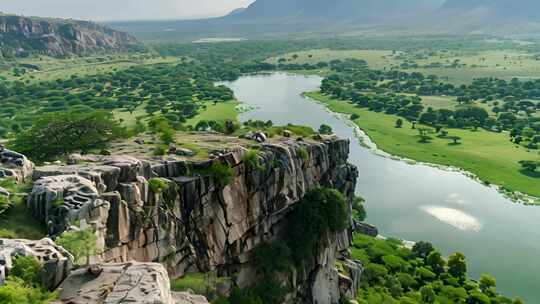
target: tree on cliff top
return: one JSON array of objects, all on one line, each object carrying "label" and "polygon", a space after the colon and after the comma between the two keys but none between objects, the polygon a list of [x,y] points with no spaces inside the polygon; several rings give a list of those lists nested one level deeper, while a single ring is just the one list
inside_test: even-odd
[{"label": "tree on cliff top", "polygon": [[120,126],[120,123],[115,120],[112,113],[103,111],[81,112],[65,111],[67,112],[60,112],[43,114],[35,119],[31,128],[18,134],[10,143],[13,150],[20,152],[35,160],[42,161],[49,160],[55,157],[64,156],[70,153],[78,151],[87,151],[91,149],[100,148],[112,139],[118,138],[127,135],[126,130]]}]

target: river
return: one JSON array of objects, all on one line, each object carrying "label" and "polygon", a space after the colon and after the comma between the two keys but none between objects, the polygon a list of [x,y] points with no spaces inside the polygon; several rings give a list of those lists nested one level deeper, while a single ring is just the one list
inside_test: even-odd
[{"label": "river", "polygon": [[486,186],[458,172],[447,171],[425,165],[415,164],[380,156],[372,150],[361,145],[352,126],[338,116],[327,111],[324,106],[304,98],[300,93],[318,90],[322,79],[317,76],[307,76],[282,73],[275,73],[266,75],[251,75],[242,77],[237,81],[223,83],[234,91],[237,99],[255,109],[241,114],[241,121],[250,119],[271,120],[278,125],[290,123],[312,126],[315,130],[323,123],[330,125],[338,136],[351,139],[351,149],[350,162],[358,167],[360,174],[356,193],[365,198],[368,215],[367,221],[377,226],[383,235],[414,241],[426,240],[431,242],[446,255],[459,251],[467,256],[470,275],[477,279],[484,272],[496,277],[498,290],[508,296],[520,296],[528,303],[540,303],[540,207],[526,206],[511,202],[494,189]]}]

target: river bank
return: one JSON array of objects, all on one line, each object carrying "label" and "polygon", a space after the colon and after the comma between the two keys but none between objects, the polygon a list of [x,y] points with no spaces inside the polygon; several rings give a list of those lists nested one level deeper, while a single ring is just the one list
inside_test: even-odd
[{"label": "river bank", "polygon": [[[521,296],[529,303],[540,302],[540,294],[535,287],[539,278],[540,268],[536,253],[540,251],[540,231],[534,229],[540,217],[540,208],[513,203],[491,187],[486,186],[456,171],[444,170],[419,163],[398,160],[394,157],[385,157],[361,144],[357,133],[359,129],[341,115],[331,113],[324,105],[308,100],[301,96],[302,92],[318,91],[322,77],[297,75],[285,73],[274,73],[266,75],[249,75],[232,82],[223,83],[233,90],[238,100],[252,107],[252,111],[240,113],[239,120],[272,120],[275,125],[285,125],[289,123],[309,126],[317,130],[322,123],[330,125],[337,136],[351,139],[349,161],[358,167],[360,173],[356,193],[366,199],[367,221],[378,227],[380,234],[395,238],[416,241],[428,240],[446,256],[458,251],[467,255],[470,276],[476,278],[485,273],[497,277],[498,290],[510,296]],[[502,243],[508,249],[500,251]]]},{"label": "river bank", "polygon": [[440,164],[423,161],[422,159],[412,159],[410,155],[404,154],[405,156],[390,153],[380,147],[374,139],[369,135],[369,131],[366,132],[362,127],[361,120],[354,121],[350,119],[352,114],[358,111],[342,112],[334,112],[328,102],[317,92],[304,92],[301,96],[307,99],[320,104],[327,108],[329,112],[336,115],[345,121],[350,126],[355,129],[355,133],[363,146],[372,150],[375,154],[395,160],[403,161],[409,164],[417,164],[431,166],[443,170],[453,172],[458,172],[469,178],[481,183],[487,187],[493,188],[510,200],[527,205],[536,206],[540,205],[540,197],[536,197],[519,191],[512,191],[500,185],[491,182],[484,178],[482,178],[475,173],[456,166],[445,164]]},{"label": "river bank", "polygon": [[332,99],[317,92],[308,92],[303,95],[321,103],[331,111],[349,116],[355,113],[360,118],[354,119],[354,124],[360,127],[378,147],[389,155],[411,161],[434,165],[440,168],[459,171],[472,178],[478,179],[487,185],[495,185],[499,191],[513,200],[529,204],[540,204],[540,191],[538,178],[520,173],[519,160],[534,158],[534,153],[517,148],[507,142],[504,134],[482,131],[473,132],[468,130],[449,129],[450,134],[459,136],[462,140],[459,145],[452,145],[448,139],[433,137],[428,143],[418,143],[418,131],[412,128],[412,124],[405,121],[402,128],[395,128],[395,122],[399,117],[385,114],[372,112],[366,109],[359,108],[347,102]]}]

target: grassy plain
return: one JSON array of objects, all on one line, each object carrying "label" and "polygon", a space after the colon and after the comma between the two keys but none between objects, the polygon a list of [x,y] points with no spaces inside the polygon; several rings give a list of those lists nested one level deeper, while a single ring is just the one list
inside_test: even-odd
[{"label": "grassy plain", "polygon": [[527,175],[521,172],[519,160],[531,160],[540,158],[537,151],[529,151],[522,147],[512,144],[508,139],[508,134],[488,132],[483,130],[476,131],[457,129],[448,129],[450,136],[461,136],[461,144],[455,146],[449,138],[439,138],[433,135],[429,143],[419,143],[418,131],[413,129],[409,122],[404,122],[403,128],[395,128],[396,116],[373,112],[357,107],[349,102],[333,99],[318,92],[311,92],[306,95],[323,103],[332,111],[347,114],[356,114],[360,117],[354,121],[383,150],[391,154],[429,163],[458,167],[473,173],[483,180],[503,187],[513,191],[519,191],[533,196],[540,197],[540,177]]},{"label": "grassy plain", "polygon": [[[417,71],[427,75],[436,75],[452,83],[459,85],[469,83],[475,78],[488,77],[494,77],[509,80],[513,78],[524,79],[535,79],[540,77],[540,60],[536,60],[533,55],[519,50],[496,50],[476,52],[469,51],[457,52],[450,51],[437,53],[432,56],[425,56],[417,59],[414,53],[405,53],[394,55],[388,50],[341,50],[320,49],[289,53],[267,59],[268,63],[277,63],[280,58],[286,59],[288,63],[302,64],[307,63],[314,64],[322,61],[327,62],[332,60],[353,58],[366,60],[370,68],[377,69],[401,69],[400,65],[407,59],[416,62],[420,67],[413,69],[405,69],[409,72]],[[449,65],[456,61],[466,66],[462,67],[447,67],[429,68],[424,66],[435,63]]]},{"label": "grassy plain", "polygon": [[214,104],[213,102],[205,102],[206,108],[201,111],[194,117],[186,121],[185,125],[189,125],[194,126],[200,121],[205,120],[213,120],[219,122],[223,122],[229,119],[235,121],[238,116],[239,112],[237,108],[240,102],[234,101],[227,102],[222,102]]},{"label": "grassy plain", "polygon": [[315,64],[321,62],[327,62],[338,59],[362,59],[366,60],[371,68],[378,69],[382,69],[396,63],[390,58],[389,58],[392,53],[391,51],[383,50],[340,50],[321,49],[317,50],[303,51],[285,54],[281,56],[273,57],[267,60],[268,63],[278,63],[279,59],[283,58],[287,60],[287,63],[294,64],[305,64],[303,63]]},{"label": "grassy plain", "polygon": [[[63,59],[53,58],[44,56],[20,59],[14,62],[5,62],[1,65],[0,72],[0,77],[11,81],[15,80],[32,82],[37,81],[43,81],[69,78],[73,75],[81,76],[98,74],[116,71],[128,68],[137,65],[152,64],[170,62],[176,62],[178,59],[174,57],[165,57],[143,54],[113,54],[101,56],[77,57]],[[14,68],[20,70],[24,69],[26,72],[17,77],[14,73]],[[24,65],[37,66],[39,70],[29,68]]]}]

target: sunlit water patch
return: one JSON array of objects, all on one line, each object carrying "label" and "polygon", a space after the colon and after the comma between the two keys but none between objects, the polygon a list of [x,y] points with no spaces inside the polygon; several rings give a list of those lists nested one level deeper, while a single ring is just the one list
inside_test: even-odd
[{"label": "sunlit water patch", "polygon": [[420,208],[439,220],[448,224],[454,227],[464,231],[472,231],[477,232],[481,230],[482,226],[480,222],[474,217],[460,210],[445,207],[433,206],[424,206]]}]

